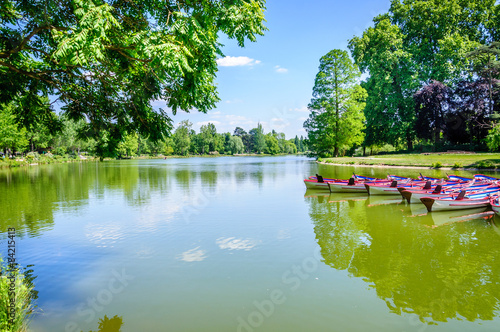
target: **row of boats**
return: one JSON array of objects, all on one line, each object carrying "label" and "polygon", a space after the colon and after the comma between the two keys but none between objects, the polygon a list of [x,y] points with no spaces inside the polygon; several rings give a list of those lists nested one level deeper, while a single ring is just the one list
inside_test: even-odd
[{"label": "row of boats", "polygon": [[388,175],[386,179],[373,178],[354,174],[351,178],[346,180],[325,178],[317,174],[303,181],[308,189],[323,190],[333,193],[364,193],[370,195],[400,195],[410,204],[424,204],[428,211],[438,211],[472,209],[491,206],[494,212],[500,216],[500,179],[476,173],[473,178],[464,177],[453,175],[447,175],[447,179],[439,179],[420,175],[418,179],[414,179],[395,175]]}]

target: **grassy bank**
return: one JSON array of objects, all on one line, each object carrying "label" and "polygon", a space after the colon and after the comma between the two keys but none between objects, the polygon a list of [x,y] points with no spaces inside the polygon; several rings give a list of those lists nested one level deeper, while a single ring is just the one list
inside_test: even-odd
[{"label": "grassy bank", "polygon": [[500,169],[500,153],[494,153],[460,154],[448,153],[435,153],[431,154],[402,154],[380,155],[365,157],[350,157],[328,158],[318,158],[319,162],[343,165],[362,165],[385,166],[403,166],[444,168],[454,168],[458,169],[465,168],[490,169]]},{"label": "grassy bank", "polygon": [[32,274],[32,270],[26,270],[22,268],[9,270],[0,256],[0,331],[5,332],[23,332],[28,331],[28,326],[32,315],[35,309],[35,301],[37,297],[37,293],[34,289],[33,282],[34,278]]}]

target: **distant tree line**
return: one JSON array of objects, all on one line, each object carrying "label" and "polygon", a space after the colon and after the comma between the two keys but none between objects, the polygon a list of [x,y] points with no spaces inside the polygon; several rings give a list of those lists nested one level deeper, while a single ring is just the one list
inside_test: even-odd
[{"label": "distant tree line", "polygon": [[0,106],[0,150],[7,156],[17,153],[23,153],[32,152],[45,153],[49,152],[56,155],[77,155],[84,152],[103,158],[108,157],[127,157],[139,155],[197,155],[220,154],[232,155],[246,153],[285,154],[293,154],[307,150],[303,137],[286,140],[284,133],[279,133],[274,130],[265,134],[261,124],[247,132],[242,127],[236,127],[233,134],[229,133],[218,133],[214,124],[210,123],[201,126],[199,134],[194,131],[190,122],[186,120],[181,122],[172,135],[160,140],[154,140],[134,132],[125,135],[117,139],[108,132],[103,132],[96,138],[80,137],[79,133],[82,127],[89,125],[83,120],[75,121],[67,118],[64,114],[59,116],[54,113],[52,121],[60,124],[60,130],[55,131],[48,125],[41,121],[30,127],[23,127],[16,122],[14,106]]},{"label": "distant tree line", "polygon": [[[374,17],[373,25],[348,42],[355,69],[350,64],[350,57],[339,50],[334,50],[321,59],[310,106],[311,115],[305,125],[313,154],[327,156],[351,153],[357,148],[372,148],[389,144],[400,150],[417,151],[425,149],[464,148],[472,150],[498,150],[500,146],[500,129],[497,124],[500,104],[499,84],[500,74],[500,5],[494,0],[460,0],[438,1],[410,0],[392,0],[389,12]],[[358,69],[367,76],[361,82]],[[361,113],[353,112],[353,108],[363,108]]]},{"label": "distant tree line", "polygon": [[305,140],[302,136],[287,140],[284,133],[279,133],[273,130],[265,135],[262,125],[259,123],[257,127],[252,129],[247,133],[242,127],[236,127],[233,133],[217,133],[215,125],[211,123],[200,126],[200,132],[196,133],[192,128],[192,123],[184,119],[178,126],[171,138],[170,146],[173,154],[178,155],[199,154],[197,155],[210,154],[251,154],[255,153],[259,154],[263,153],[272,155],[279,154],[292,154],[305,152],[307,148]]}]

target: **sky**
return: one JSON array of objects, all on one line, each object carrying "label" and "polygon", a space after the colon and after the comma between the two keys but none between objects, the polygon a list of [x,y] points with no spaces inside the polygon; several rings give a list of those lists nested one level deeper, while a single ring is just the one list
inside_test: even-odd
[{"label": "sky", "polygon": [[[233,132],[236,127],[243,127],[247,132],[261,122],[266,133],[274,129],[278,132],[284,132],[287,139],[293,138],[297,135],[306,137],[306,133],[302,126],[309,114],[307,106],[311,99],[314,79],[318,71],[319,59],[332,49],[348,50],[348,40],[355,36],[360,36],[364,30],[373,25],[372,19],[377,15],[387,12],[390,6],[390,0],[308,0],[267,0],[265,15],[267,30],[264,36],[259,36],[256,42],[246,42],[244,48],[238,47],[236,41],[225,38],[221,40],[225,57],[218,60],[217,89],[221,100],[214,109],[205,114],[195,111],[189,113],[179,112],[173,118],[175,127],[183,120],[188,120],[193,123],[193,128],[198,132],[201,125],[214,122],[218,133]],[[162,102],[156,102],[155,107],[163,107]]]}]

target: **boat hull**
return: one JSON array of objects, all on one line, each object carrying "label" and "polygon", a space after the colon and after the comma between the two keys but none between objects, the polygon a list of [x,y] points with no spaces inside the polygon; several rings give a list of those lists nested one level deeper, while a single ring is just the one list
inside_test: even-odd
[{"label": "boat hull", "polygon": [[315,180],[308,180],[307,178],[304,182],[306,186],[307,189],[309,189],[324,190],[329,191],[329,189],[328,182],[318,182]]},{"label": "boat hull", "polygon": [[359,184],[349,185],[345,183],[328,183],[329,188],[330,192],[335,193],[367,193],[367,191],[365,187],[365,184]]},{"label": "boat hull", "polygon": [[468,199],[458,200],[452,199],[448,200],[442,199],[436,199],[432,197],[423,197],[419,200],[427,207],[428,212],[437,211],[443,211],[458,210],[471,209],[485,207],[489,206],[490,202],[489,197],[478,199]]},{"label": "boat hull", "polygon": [[367,191],[369,195],[400,195],[400,192],[399,192],[397,187],[382,186],[365,184],[366,190]]}]

